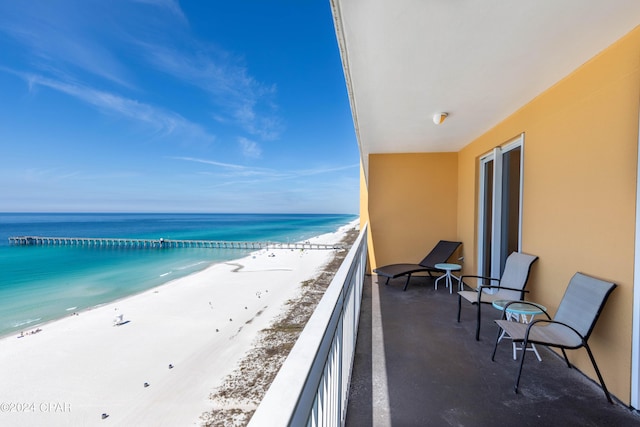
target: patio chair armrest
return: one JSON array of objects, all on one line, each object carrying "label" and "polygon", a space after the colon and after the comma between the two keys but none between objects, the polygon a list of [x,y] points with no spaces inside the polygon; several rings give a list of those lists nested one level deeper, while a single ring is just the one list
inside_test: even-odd
[{"label": "patio chair armrest", "polygon": [[574,328],[567,324],[563,322],[556,321],[551,319],[536,319],[528,324],[525,335],[525,342],[527,341],[530,333],[531,328],[540,323],[552,324],[556,324],[565,327],[570,330],[578,336],[584,343],[584,337]]},{"label": "patio chair armrest", "polygon": [[[469,285],[465,282],[465,278],[470,278],[483,279],[493,281],[497,281],[499,284],[501,279],[497,278],[493,278],[488,276],[474,275],[462,275],[461,277],[460,275],[460,280],[463,284],[472,289],[479,289],[477,286],[475,287]],[[483,286],[490,286],[488,285],[480,285]]]},{"label": "patio chair armrest", "polygon": [[510,290],[525,293],[529,293],[530,291],[524,289],[518,288],[507,287],[499,285],[481,285],[481,287],[492,288],[499,289]]},{"label": "patio chair armrest", "polygon": [[478,278],[483,279],[500,282],[500,279],[498,278],[493,278],[488,276],[472,275],[464,275],[460,277],[461,280],[465,278]]},{"label": "patio chair armrest", "polygon": [[480,304],[481,302],[481,296],[484,290],[487,289],[511,289],[509,288],[505,288],[498,285],[481,285],[476,288],[477,296],[477,303]]},{"label": "patio chair armrest", "polygon": [[515,288],[506,287],[498,285],[480,285],[478,288],[480,289],[480,293],[483,289],[499,289],[510,290],[523,293],[529,293],[529,291],[527,290]]}]

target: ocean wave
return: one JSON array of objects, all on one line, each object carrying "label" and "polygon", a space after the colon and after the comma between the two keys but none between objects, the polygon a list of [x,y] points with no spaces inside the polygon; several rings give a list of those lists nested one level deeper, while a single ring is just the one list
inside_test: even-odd
[{"label": "ocean wave", "polygon": [[159,276],[159,277],[163,277],[168,275],[172,273],[171,270],[170,272],[164,273]]},{"label": "ocean wave", "polygon": [[41,319],[42,318],[38,318],[34,319],[28,319],[20,321],[17,321],[13,323],[13,327],[18,327],[40,321]]},{"label": "ocean wave", "polygon": [[77,306],[73,306],[75,307],[70,307],[65,310],[67,311],[71,311],[77,309]]},{"label": "ocean wave", "polygon": [[200,261],[195,263],[180,267],[177,268],[177,270],[183,270],[195,267],[202,264],[207,263],[207,261]]}]

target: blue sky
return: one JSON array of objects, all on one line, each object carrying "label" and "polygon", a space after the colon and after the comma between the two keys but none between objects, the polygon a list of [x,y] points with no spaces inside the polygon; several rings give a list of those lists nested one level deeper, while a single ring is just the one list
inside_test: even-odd
[{"label": "blue sky", "polygon": [[328,0],[314,1],[270,1],[78,0],[0,1],[0,211],[85,212],[265,212],[358,213],[359,154]]}]

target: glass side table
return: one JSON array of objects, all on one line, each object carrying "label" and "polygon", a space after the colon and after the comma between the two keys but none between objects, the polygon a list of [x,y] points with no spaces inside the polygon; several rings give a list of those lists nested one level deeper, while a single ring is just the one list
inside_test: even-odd
[{"label": "glass side table", "polygon": [[450,294],[452,294],[452,278],[455,278],[458,282],[458,289],[462,290],[463,286],[460,278],[452,274],[452,271],[457,271],[461,270],[462,266],[458,264],[446,263],[439,263],[434,266],[437,269],[445,271],[445,274],[437,278],[434,285],[435,289],[437,290],[439,281],[444,278],[446,286],[450,289]]},{"label": "glass side table", "polygon": [[[524,303],[520,302],[513,302],[506,308],[505,317],[508,320],[521,322],[525,324],[530,323],[537,314],[541,314],[546,311],[546,307],[536,303],[528,302]],[[508,300],[497,300],[492,302],[493,307],[500,310],[505,311],[505,306],[512,301]],[[534,352],[538,360],[541,361],[541,358],[534,344],[533,343],[525,350]],[[517,347],[515,342],[513,342],[513,357],[516,361],[516,350],[524,350]],[[504,337],[505,331],[503,330],[501,335],[498,340],[499,341]]]}]

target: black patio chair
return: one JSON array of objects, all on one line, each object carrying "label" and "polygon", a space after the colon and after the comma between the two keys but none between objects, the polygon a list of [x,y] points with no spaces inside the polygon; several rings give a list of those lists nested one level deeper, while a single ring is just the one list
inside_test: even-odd
[{"label": "black patio chair", "polygon": [[533,263],[539,258],[534,255],[525,254],[520,252],[514,252],[505,260],[505,267],[501,279],[472,275],[465,275],[461,277],[463,284],[465,279],[470,278],[482,279],[490,283],[486,285],[482,284],[475,289],[458,291],[458,308],[457,321],[460,322],[461,306],[461,302],[463,298],[472,304],[477,306],[476,340],[479,340],[481,320],[481,308],[483,304],[491,304],[497,300],[523,300],[525,291],[524,289],[527,283]]},{"label": "black patio chair", "polygon": [[[572,368],[564,349],[576,349],[584,347],[587,352],[608,401],[613,403],[597,365],[591,350],[587,342],[609,296],[616,286],[615,284],[591,277],[581,273],[576,273],[572,278],[561,301],[554,319],[545,312],[547,319],[537,319],[528,324],[510,321],[504,319],[495,321],[500,326],[492,357],[494,361],[500,334],[503,329],[515,342],[522,342],[523,350],[531,343],[560,348],[568,367]],[[517,394],[526,352],[522,351],[522,356],[514,389]]]}]

